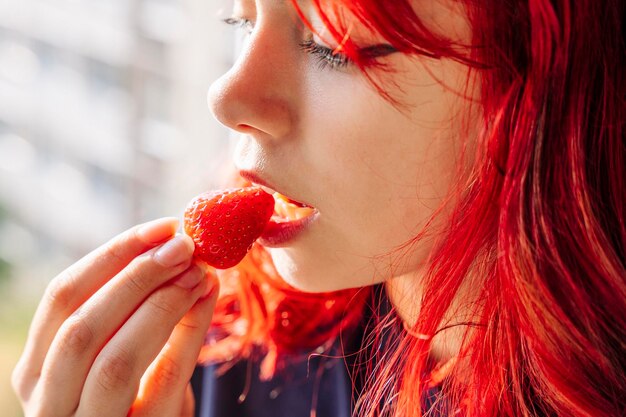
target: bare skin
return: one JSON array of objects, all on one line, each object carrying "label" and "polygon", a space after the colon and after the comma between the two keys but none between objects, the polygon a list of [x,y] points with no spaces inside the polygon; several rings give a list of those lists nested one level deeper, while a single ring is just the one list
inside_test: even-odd
[{"label": "bare skin", "polygon": [[217,282],[206,273],[206,268],[192,260],[193,243],[188,236],[174,235],[178,223],[176,219],[166,218],[133,228],[119,235],[73,265],[51,281],[33,319],[24,352],[13,373],[12,382],[24,409],[25,416],[193,416],[193,399],[188,384],[210,322],[218,293]]}]

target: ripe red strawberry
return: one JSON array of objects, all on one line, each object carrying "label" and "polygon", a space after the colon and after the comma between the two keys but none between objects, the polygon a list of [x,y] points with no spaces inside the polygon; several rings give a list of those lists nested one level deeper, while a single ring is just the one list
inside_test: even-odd
[{"label": "ripe red strawberry", "polygon": [[224,269],[234,266],[239,263],[249,250],[254,242],[262,233],[274,211],[274,197],[257,187],[242,188],[208,192],[195,197],[187,206],[184,217],[184,230],[195,242],[195,255],[215,268]]}]

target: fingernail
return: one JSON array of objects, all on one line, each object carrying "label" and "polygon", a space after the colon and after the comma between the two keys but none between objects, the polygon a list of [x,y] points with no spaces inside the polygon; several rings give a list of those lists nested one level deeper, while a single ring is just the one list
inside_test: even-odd
[{"label": "fingernail", "polygon": [[178,286],[185,289],[191,289],[197,286],[206,275],[205,271],[199,266],[195,266],[186,271],[178,278],[173,281],[174,285]]},{"label": "fingernail", "polygon": [[170,237],[175,233],[179,225],[179,219],[172,217],[167,217],[148,222],[140,226],[137,232],[137,236],[146,243],[151,244],[155,244],[161,242]]},{"label": "fingernail", "polygon": [[165,267],[173,267],[187,261],[193,253],[194,249],[193,242],[190,237],[183,235],[178,235],[173,238],[161,246],[153,255],[156,262]]}]

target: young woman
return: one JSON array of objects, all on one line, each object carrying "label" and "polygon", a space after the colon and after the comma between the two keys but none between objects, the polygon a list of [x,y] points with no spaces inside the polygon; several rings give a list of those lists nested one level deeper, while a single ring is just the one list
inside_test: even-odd
[{"label": "young woman", "polygon": [[[213,274],[192,259],[193,244],[187,236],[175,235],[176,221],[166,218],[131,229],[78,262],[52,281],[34,318],[25,351],[14,373],[14,384],[27,416],[161,416],[192,415],[194,402],[187,384],[203,344],[202,360],[234,361],[245,357],[253,365],[240,379],[283,377],[289,396],[272,389],[265,398],[241,398],[249,415],[298,415],[297,398],[314,398],[313,413],[326,401],[345,399],[356,416],[621,416],[626,414],[626,261],[625,26],[626,6],[622,0],[431,1],[421,0],[384,2],[368,0],[320,1],[238,0],[228,23],[240,24],[249,34],[238,62],[209,90],[210,109],[221,122],[240,133],[234,164],[247,181],[273,189],[290,199],[288,220],[306,204],[305,222],[294,224],[290,236],[261,242],[237,268],[220,273],[221,291]],[[294,360],[315,351],[325,358],[341,357],[350,364],[348,378],[339,371],[333,378],[316,375],[313,386],[293,382]],[[222,378],[206,377],[202,405],[230,401]],[[328,369],[320,363],[319,374],[330,373],[344,362]],[[206,339],[213,309],[215,322]],[[231,395],[251,393],[249,386]]]}]

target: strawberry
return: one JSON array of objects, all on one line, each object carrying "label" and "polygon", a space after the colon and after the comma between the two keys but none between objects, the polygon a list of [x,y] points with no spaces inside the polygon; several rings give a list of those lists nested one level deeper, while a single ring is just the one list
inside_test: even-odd
[{"label": "strawberry", "polygon": [[195,241],[195,256],[216,268],[225,269],[234,266],[240,262],[250,249],[253,243],[262,233],[274,211],[274,197],[257,187],[242,188],[208,192],[195,197],[186,208],[184,216],[184,231]]}]

